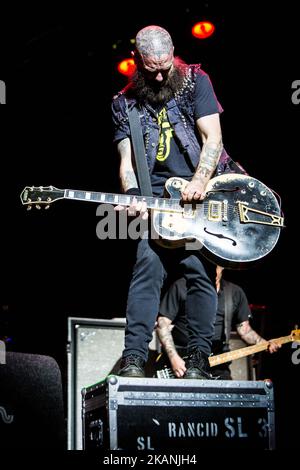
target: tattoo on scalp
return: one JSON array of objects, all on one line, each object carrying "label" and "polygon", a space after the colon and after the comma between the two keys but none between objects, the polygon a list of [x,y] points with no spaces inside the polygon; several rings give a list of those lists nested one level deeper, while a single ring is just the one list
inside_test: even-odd
[{"label": "tattoo on scalp", "polygon": [[136,47],[139,52],[142,56],[153,56],[160,57],[164,55],[168,55],[172,51],[173,45],[172,40],[168,32],[162,28],[158,27],[151,26],[143,29],[137,34],[136,39]]}]

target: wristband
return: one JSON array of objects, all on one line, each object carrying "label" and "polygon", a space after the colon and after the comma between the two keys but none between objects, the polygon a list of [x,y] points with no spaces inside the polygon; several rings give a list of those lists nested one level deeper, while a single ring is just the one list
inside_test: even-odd
[{"label": "wristband", "polygon": [[138,188],[130,188],[124,193],[127,195],[131,195],[140,196],[141,194],[140,189]]}]

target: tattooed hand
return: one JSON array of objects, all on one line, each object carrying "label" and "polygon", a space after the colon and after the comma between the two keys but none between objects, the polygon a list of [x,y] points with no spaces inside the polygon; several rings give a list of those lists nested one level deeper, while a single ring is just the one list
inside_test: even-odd
[{"label": "tattooed hand", "polygon": [[182,193],[182,197],[183,201],[203,200],[205,196],[205,188],[215,169],[221,153],[222,149],[222,144],[221,140],[216,142],[206,142],[203,147],[200,157],[200,161],[193,178],[187,185]]},{"label": "tattooed hand", "polygon": [[170,362],[174,373],[177,378],[183,377],[186,371],[185,361],[177,354],[174,354],[174,356],[170,358]]},{"label": "tattooed hand", "polygon": [[199,178],[199,180],[195,178],[192,181],[187,184],[183,192],[182,193],[182,197],[183,201],[203,200],[205,196],[205,186],[206,186]]}]

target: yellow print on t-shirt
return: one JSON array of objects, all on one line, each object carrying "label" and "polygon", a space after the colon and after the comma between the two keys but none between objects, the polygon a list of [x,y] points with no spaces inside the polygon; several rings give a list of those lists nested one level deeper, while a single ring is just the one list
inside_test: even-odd
[{"label": "yellow print on t-shirt", "polygon": [[156,157],[157,161],[163,161],[167,159],[170,153],[171,140],[173,136],[173,130],[170,125],[167,114],[166,108],[163,108],[158,115],[158,123],[160,127],[158,150]]}]

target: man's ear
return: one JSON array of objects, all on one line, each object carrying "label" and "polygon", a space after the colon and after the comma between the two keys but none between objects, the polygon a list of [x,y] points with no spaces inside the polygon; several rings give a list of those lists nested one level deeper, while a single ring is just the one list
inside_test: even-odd
[{"label": "man's ear", "polygon": [[136,50],[132,50],[131,52],[131,56],[133,59],[136,66],[137,66],[138,58],[138,54]]},{"label": "man's ear", "polygon": [[143,63],[140,55],[138,51],[138,50],[135,49],[131,51],[131,56],[134,60],[134,62],[136,65],[137,67],[138,65],[142,66],[142,62]]}]

